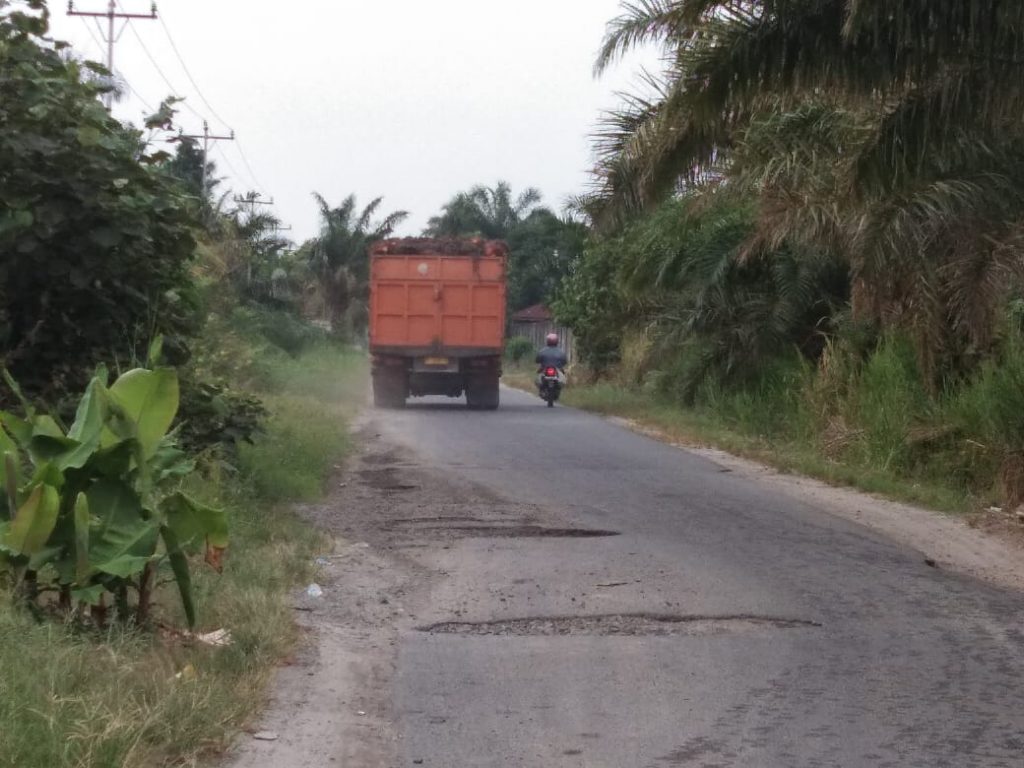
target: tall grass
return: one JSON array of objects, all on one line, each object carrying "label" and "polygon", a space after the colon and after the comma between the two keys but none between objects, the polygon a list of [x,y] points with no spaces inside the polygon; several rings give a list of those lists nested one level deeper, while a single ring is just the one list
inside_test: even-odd
[{"label": "tall grass", "polygon": [[1024,502],[1024,338],[1017,334],[1009,334],[1000,356],[985,363],[974,377],[948,394],[943,403],[941,411],[943,419],[952,426],[961,437],[962,446],[958,456],[960,469],[966,481],[978,486],[999,485],[1003,502],[1014,505]]},{"label": "tall grass", "polygon": [[269,363],[262,389],[271,414],[268,434],[254,445],[242,445],[240,451],[244,476],[262,497],[269,500],[310,499],[320,494],[324,477],[348,447],[348,432],[339,428],[357,402],[365,385],[365,367],[363,355],[351,351],[343,352],[335,344],[321,344],[313,347],[295,360],[278,357]]},{"label": "tall grass", "polygon": [[795,354],[773,361],[740,386],[728,387],[713,379],[706,380],[697,394],[698,409],[742,433],[771,442],[804,437],[810,430],[808,413],[803,406],[802,395],[811,374],[809,367]]},{"label": "tall grass", "polygon": [[913,427],[927,423],[929,412],[929,398],[916,362],[913,348],[907,343],[897,339],[886,339],[864,365],[849,394],[849,401],[842,406],[851,424],[859,429],[859,435],[850,450],[861,454],[849,457],[854,461],[884,470],[908,470],[912,460],[912,444],[909,438]]},{"label": "tall grass", "polygon": [[[271,349],[257,350],[246,372],[263,371],[258,388],[273,393],[266,399],[272,415],[264,435],[242,451],[237,472],[214,466],[206,477],[192,481],[191,492],[230,511],[231,546],[222,576],[197,566],[195,580],[201,632],[225,627],[232,632],[233,644],[219,649],[186,642],[173,632],[151,633],[116,630],[97,638],[74,627],[37,621],[4,605],[0,609],[0,764],[20,768],[150,768],[154,766],[197,765],[205,754],[221,749],[239,724],[258,707],[271,669],[296,639],[288,590],[314,575],[314,556],[325,545],[319,534],[275,502],[317,496],[332,465],[341,459],[348,445],[346,420],[355,404],[362,401],[365,364],[361,356],[324,344],[314,344],[294,357]],[[165,585],[158,597],[157,612],[169,626],[184,626],[177,600]]]}]

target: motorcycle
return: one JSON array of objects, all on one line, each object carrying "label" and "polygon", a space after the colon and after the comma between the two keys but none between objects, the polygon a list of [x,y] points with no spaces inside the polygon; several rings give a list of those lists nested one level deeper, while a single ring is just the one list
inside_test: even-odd
[{"label": "motorcycle", "polygon": [[547,402],[548,407],[554,407],[554,403],[558,400],[562,387],[562,381],[558,369],[553,366],[546,366],[540,373],[538,388],[540,397]]}]

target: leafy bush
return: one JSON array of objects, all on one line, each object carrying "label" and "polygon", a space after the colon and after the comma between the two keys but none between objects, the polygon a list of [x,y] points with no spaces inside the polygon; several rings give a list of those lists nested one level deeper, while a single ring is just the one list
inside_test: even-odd
[{"label": "leafy bush", "polygon": [[619,360],[623,329],[632,316],[628,310],[627,303],[619,283],[623,238],[613,238],[590,242],[583,253],[571,263],[568,274],[559,287],[553,308],[559,320],[573,329],[580,359],[597,375],[605,373]]},{"label": "leafy bush", "polygon": [[522,337],[513,337],[507,340],[505,352],[506,358],[511,362],[515,364],[519,364],[525,361],[531,362],[536,352],[533,343],[530,339]]},{"label": "leafy bush", "polygon": [[252,443],[255,436],[262,430],[267,411],[260,399],[254,395],[230,389],[226,385],[187,379],[182,381],[181,393],[179,438],[183,448],[193,455],[217,448],[230,460],[236,458],[238,444],[243,443]]},{"label": "leafy bush", "polygon": [[[55,402],[64,393],[81,391],[98,361],[124,365],[144,358],[149,340],[162,333],[169,361],[175,364],[187,358],[187,340],[197,329],[198,319],[187,266],[195,250],[191,206],[175,180],[160,168],[164,153],[147,154],[141,132],[123,126],[108,114],[98,99],[103,87],[89,73],[103,70],[62,56],[59,49],[43,42],[47,19],[13,11],[4,2],[0,6],[0,247],[0,357],[29,393]],[[167,106],[147,121],[147,128],[156,131],[168,128],[172,114]]]},{"label": "leafy bush", "polygon": [[[131,587],[139,594],[134,618],[146,621],[159,564],[170,565],[189,625],[196,621],[187,554],[205,549],[207,562],[218,568],[227,542],[227,522],[224,513],[198,503],[178,489],[182,478],[190,474],[194,466],[168,432],[178,409],[179,389],[175,371],[135,369],[124,374],[108,387],[105,369],[95,374],[80,402],[73,425],[65,431],[53,417],[38,412],[24,399],[25,419],[6,413],[0,414],[0,452],[4,455],[3,478],[6,491],[0,498],[0,572],[7,577],[18,599],[35,605],[45,591],[58,591],[61,607],[70,611],[74,604],[91,606],[93,619],[102,626],[106,617],[105,593],[112,593],[121,620],[132,617],[127,597]],[[21,391],[9,380],[18,396]]]},{"label": "leafy bush", "polygon": [[263,339],[291,356],[296,357],[308,348],[329,338],[329,334],[324,330],[308,322],[291,312],[256,306],[239,306],[233,311],[231,319],[232,325],[243,332]]},{"label": "leafy bush", "polygon": [[278,311],[262,313],[259,326],[261,334],[270,342],[290,355],[295,357],[316,343],[323,341],[328,337],[326,332],[291,313]]}]

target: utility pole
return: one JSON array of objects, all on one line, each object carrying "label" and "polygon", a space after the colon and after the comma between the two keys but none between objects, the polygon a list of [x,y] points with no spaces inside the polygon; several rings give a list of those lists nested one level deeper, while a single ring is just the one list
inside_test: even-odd
[{"label": "utility pole", "polygon": [[[242,206],[248,206],[248,214],[251,221],[255,213],[256,206],[261,205],[269,206],[274,205],[274,200],[261,200],[262,194],[256,191],[252,191],[243,196],[233,195],[233,201]],[[251,286],[252,280],[253,263],[251,259],[246,263],[247,284]]]},{"label": "utility pole", "polygon": [[259,199],[264,196],[257,191],[252,191],[243,196],[233,196],[234,202],[244,206],[248,206],[250,217],[254,214],[256,205],[265,205],[269,206],[275,204],[274,199],[264,200]]},{"label": "utility pole", "polygon": [[179,139],[203,140],[201,188],[202,198],[205,202],[207,193],[207,160],[210,141],[235,141],[235,134],[233,130],[226,136],[210,134],[208,122],[203,120],[203,134],[187,134],[179,133]]},{"label": "utility pole", "polygon": [[[117,11],[117,0],[109,0],[107,12],[76,11],[74,7],[74,0],[68,0],[68,15],[94,18],[107,45],[107,67],[112,77],[114,73],[114,47],[129,22],[134,19],[145,20],[152,20],[157,19],[157,7],[154,1],[151,5],[151,10],[149,14],[136,14]],[[113,102],[113,91],[106,93],[105,99],[107,110],[111,111]],[[116,21],[121,19],[125,20],[125,24],[119,32],[115,32]],[[105,34],[99,23],[99,18],[106,18],[108,23]]]}]

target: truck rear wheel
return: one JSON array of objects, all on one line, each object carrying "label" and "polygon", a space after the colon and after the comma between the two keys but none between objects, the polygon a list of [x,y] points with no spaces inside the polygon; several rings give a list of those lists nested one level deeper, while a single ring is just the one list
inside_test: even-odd
[{"label": "truck rear wheel", "polygon": [[500,397],[499,390],[499,375],[495,373],[478,374],[468,377],[466,384],[466,397],[468,407],[475,410],[496,410],[499,406]]},{"label": "truck rear wheel", "polygon": [[373,383],[374,405],[379,408],[404,408],[407,394],[407,384],[405,376],[395,373],[378,373],[373,376]]}]

